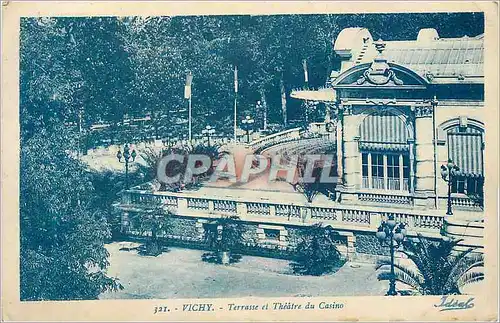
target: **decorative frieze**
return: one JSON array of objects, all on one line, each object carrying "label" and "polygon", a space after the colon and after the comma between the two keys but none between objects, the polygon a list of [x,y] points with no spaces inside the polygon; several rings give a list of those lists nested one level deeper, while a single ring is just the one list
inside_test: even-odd
[{"label": "decorative frieze", "polygon": [[366,98],[366,101],[364,101],[368,104],[372,104],[378,106],[385,106],[391,104],[397,104],[397,100],[395,98],[393,99],[382,99],[370,98]]},{"label": "decorative frieze", "polygon": [[418,105],[414,107],[415,117],[418,118],[428,117],[432,117],[433,109],[434,108],[430,105],[424,105],[420,106]]}]

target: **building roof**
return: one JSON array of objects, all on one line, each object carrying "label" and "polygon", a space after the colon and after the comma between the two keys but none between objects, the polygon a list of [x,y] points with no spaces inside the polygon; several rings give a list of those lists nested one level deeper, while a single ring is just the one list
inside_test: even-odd
[{"label": "building roof", "polygon": [[[386,48],[383,54],[387,58],[388,62],[393,62],[407,67],[414,71],[421,76],[425,76],[430,73],[434,77],[450,77],[458,76],[483,77],[484,47],[482,38],[478,38],[462,37],[464,38],[444,39],[440,39],[429,42],[407,41],[390,41],[386,42]],[[356,64],[366,63],[371,62],[377,54],[374,46],[370,46],[362,58],[356,60]]]},{"label": "building roof", "polygon": [[[387,61],[402,65],[414,71],[431,82],[435,79],[445,78],[484,77],[484,33],[474,37],[465,36],[460,38],[440,38],[435,29],[428,28],[420,30],[416,40],[393,41],[383,40],[386,45],[383,54]],[[355,65],[372,62],[378,53],[371,38],[366,36],[367,30],[363,28],[348,28],[344,30],[351,35],[358,34],[361,39],[357,41],[353,39],[347,42],[341,37],[344,31],[339,34],[337,41],[343,44],[334,44],[334,49],[342,47],[342,50],[335,50],[342,60],[348,59]],[[346,52],[350,52],[353,57],[347,57]],[[359,32],[354,33],[355,29]],[[347,48],[350,44],[351,48]]]}]

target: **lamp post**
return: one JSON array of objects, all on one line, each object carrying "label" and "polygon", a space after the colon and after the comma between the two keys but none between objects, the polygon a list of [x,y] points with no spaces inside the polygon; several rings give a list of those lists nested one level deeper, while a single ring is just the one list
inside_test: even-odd
[{"label": "lamp post", "polygon": [[247,115],[242,121],[242,129],[246,131],[247,141],[248,144],[250,142],[249,133],[250,131],[253,127],[254,121],[251,117]]},{"label": "lamp post", "polygon": [[121,164],[122,160],[121,162],[122,156],[124,160],[123,162],[125,165],[125,179],[126,177],[125,183],[126,189],[128,189],[128,181],[129,163],[134,162],[137,155],[136,151],[133,148],[131,152],[130,153],[130,148],[128,144],[125,144],[123,150],[123,155],[120,149],[118,151],[116,157]]},{"label": "lamp post", "polygon": [[376,236],[377,238],[383,246],[389,246],[390,250],[391,263],[390,268],[390,278],[389,289],[386,295],[389,296],[393,296],[397,295],[396,286],[395,274],[394,269],[394,257],[395,249],[399,247],[404,240],[406,235],[406,227],[404,223],[397,225],[393,215],[389,215],[388,219],[382,222],[377,231]]},{"label": "lamp post", "polygon": [[441,175],[444,181],[447,182],[448,186],[447,208],[446,216],[447,215],[453,215],[452,209],[451,194],[451,190],[452,184],[455,178],[458,174],[460,169],[457,165],[455,165],[451,159],[448,159],[448,161],[446,165],[441,165]]},{"label": "lamp post", "polygon": [[206,136],[207,138],[209,148],[210,146],[210,139],[215,133],[215,128],[210,126],[211,125],[207,125],[202,131],[202,135]]},{"label": "lamp post", "polygon": [[262,115],[263,121],[263,130],[267,130],[267,112],[264,105],[262,104],[260,100],[256,102],[256,114],[257,112],[259,116]]}]

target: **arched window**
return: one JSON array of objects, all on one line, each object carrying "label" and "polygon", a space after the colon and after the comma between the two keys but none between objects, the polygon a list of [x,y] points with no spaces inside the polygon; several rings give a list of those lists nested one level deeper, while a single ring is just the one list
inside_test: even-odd
[{"label": "arched window", "polygon": [[360,133],[359,148],[361,153],[362,165],[362,187],[366,189],[398,190],[409,191],[409,186],[410,165],[409,156],[409,146],[408,141],[410,134],[408,130],[404,119],[390,111],[383,110],[367,116],[362,122],[360,126]]},{"label": "arched window", "polygon": [[452,193],[461,193],[482,198],[483,193],[484,173],[484,163],[483,159],[484,141],[484,132],[480,127],[472,125],[468,125],[467,120],[462,119],[459,124],[447,128],[446,131],[448,147],[448,156],[460,169],[458,174],[452,183]]}]

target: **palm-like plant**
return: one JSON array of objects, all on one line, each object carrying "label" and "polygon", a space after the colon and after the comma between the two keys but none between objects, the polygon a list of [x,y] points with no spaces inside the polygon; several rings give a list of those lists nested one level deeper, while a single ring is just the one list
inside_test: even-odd
[{"label": "palm-like plant", "polygon": [[[156,177],[158,165],[161,159],[166,156],[172,154],[182,155],[185,156],[183,163],[169,163],[165,171],[167,175],[172,176],[180,174],[179,181],[172,183],[161,183],[160,190],[165,191],[180,191],[186,189],[193,189],[197,188],[201,185],[201,181],[208,178],[213,172],[215,168],[214,161],[221,156],[220,147],[216,145],[207,146],[205,145],[199,145],[193,146],[186,145],[182,146],[178,146],[165,148],[161,150],[157,150],[150,148],[145,149],[139,153],[145,161],[148,169],[148,178],[153,179]],[[184,175],[188,171],[187,169],[188,155],[204,155],[210,158],[211,164],[208,169],[208,170],[200,174],[193,174],[193,179],[190,181],[186,181]],[[196,165],[194,166],[198,167],[201,165]]]},{"label": "palm-like plant", "polygon": [[151,237],[145,245],[144,254],[156,256],[162,252],[162,247],[158,238],[158,235],[168,233],[171,227],[171,218],[172,214],[169,210],[165,210],[161,203],[155,203],[152,205],[147,207],[141,212],[136,213],[136,218],[132,219],[137,223],[137,229],[140,235],[142,235],[147,232],[151,232]]},{"label": "palm-like plant", "polygon": [[294,273],[301,275],[310,275],[319,276],[323,274],[331,272],[342,266],[344,262],[341,258],[341,255],[336,246],[334,241],[336,234],[330,227],[326,227],[319,223],[305,229],[301,240],[297,246],[296,251],[296,258],[290,265]]},{"label": "palm-like plant", "polygon": [[214,262],[226,264],[240,258],[239,256],[231,255],[232,251],[237,250],[241,244],[243,239],[243,229],[237,216],[225,216],[206,224],[205,229],[205,239],[207,243],[214,251],[214,253],[208,253],[201,256],[203,260],[209,261],[216,260]]},{"label": "palm-like plant", "polygon": [[[437,244],[419,235],[417,239],[409,239],[403,243],[404,249],[401,251],[413,262],[413,266],[409,266],[399,263],[395,263],[395,280],[407,285],[411,288],[410,294],[431,295],[461,294],[460,290],[464,285],[482,280],[484,279],[484,273],[477,270],[484,266],[484,259],[482,254],[473,252],[475,248],[471,248],[464,251],[456,251],[455,248],[463,239],[453,240],[442,240]],[[390,272],[385,271],[378,274],[378,280],[390,280],[391,276]],[[377,265],[377,269],[390,266],[390,260],[380,260]]]}]

